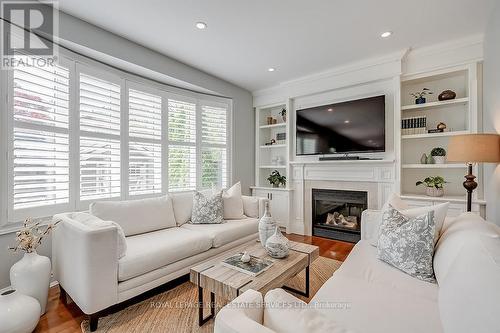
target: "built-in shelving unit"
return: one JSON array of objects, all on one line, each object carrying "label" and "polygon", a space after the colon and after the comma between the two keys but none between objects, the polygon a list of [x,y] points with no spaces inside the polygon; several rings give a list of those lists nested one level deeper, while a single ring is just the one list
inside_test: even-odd
[{"label": "built-in shelving unit", "polygon": [[[266,197],[269,201],[271,213],[279,225],[289,231],[289,223],[290,201],[291,199],[289,183],[290,179],[290,169],[289,165],[290,157],[290,146],[289,117],[284,118],[280,113],[283,109],[290,110],[290,102],[285,102],[256,108],[256,127],[256,153],[255,186],[251,187],[253,196]],[[287,177],[287,186],[278,188],[272,187],[267,180],[268,176],[275,170]],[[268,124],[268,118],[274,119],[276,123]],[[276,140],[275,144],[270,144],[272,140]]]},{"label": "built-in shelving unit", "polygon": [[[448,151],[448,140],[452,136],[478,132],[477,88],[478,72],[478,65],[473,63],[467,65],[436,71],[403,76],[401,82],[401,118],[426,117],[426,131],[437,128],[437,124],[443,122],[447,127],[445,132],[401,135],[400,150],[400,191],[404,199],[416,202],[430,203],[449,201],[458,204],[465,202],[465,191],[462,184],[466,170],[465,164],[459,163],[431,164],[421,164],[420,161],[423,154],[429,155],[431,150],[436,147],[441,147]],[[442,176],[448,182],[445,186],[445,195],[441,197],[430,197],[425,195],[425,188],[421,186],[416,186],[416,182],[430,176]],[[425,96],[428,102],[421,104],[416,104],[410,93],[421,91],[424,87],[431,90],[434,94]],[[438,94],[447,89],[455,91],[457,95],[455,99],[444,101],[438,101]],[[484,204],[482,197],[482,184],[475,193],[474,202],[478,204]],[[478,167],[473,171],[478,175]]]}]

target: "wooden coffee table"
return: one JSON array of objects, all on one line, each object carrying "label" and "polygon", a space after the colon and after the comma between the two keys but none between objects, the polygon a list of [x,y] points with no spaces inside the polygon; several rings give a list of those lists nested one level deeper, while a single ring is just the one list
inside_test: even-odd
[{"label": "wooden coffee table", "polygon": [[[266,250],[262,247],[260,243],[254,240],[220,254],[191,268],[190,273],[190,281],[198,286],[199,318],[199,325],[201,326],[215,315],[215,294],[216,294],[230,301],[237,297],[246,290],[253,289],[264,294],[271,289],[282,287],[293,292],[309,298],[309,266],[319,255],[319,249],[317,246],[290,241],[290,252],[288,257],[283,259],[274,259],[267,255]],[[247,250],[251,255],[273,261],[273,265],[265,271],[256,276],[252,276],[222,265],[221,261],[233,255]],[[286,282],[304,269],[306,274],[305,291],[301,291],[285,286]],[[211,311],[210,315],[206,317],[203,316],[203,289],[210,290],[211,305],[210,307]]]}]

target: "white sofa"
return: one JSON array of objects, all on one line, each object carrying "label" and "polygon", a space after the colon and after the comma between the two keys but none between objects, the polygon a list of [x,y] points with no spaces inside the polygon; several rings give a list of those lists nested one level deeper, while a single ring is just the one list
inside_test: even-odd
[{"label": "white sofa", "polygon": [[[377,214],[368,211],[363,214],[363,225],[362,240],[357,243],[344,263],[318,291],[307,307],[300,300],[280,289],[271,290],[264,296],[253,290],[243,294],[221,310],[216,317],[215,333],[250,332],[254,333],[287,332],[378,332],[389,333],[434,332],[465,333],[500,332],[500,228],[474,214],[466,213],[454,219],[447,218],[435,250],[434,267],[437,284],[422,282],[377,259],[377,248],[368,241],[373,235],[372,220]],[[327,302],[335,306],[328,308],[320,308]]]},{"label": "white sofa", "polygon": [[[62,221],[55,230],[53,236],[53,267],[55,278],[59,283],[63,293],[67,293],[83,312],[90,315],[92,331],[96,329],[100,311],[138,295],[189,273],[189,268],[210,257],[258,237],[258,217],[263,215],[265,198],[242,196],[245,218],[237,220],[228,220],[221,224],[213,225],[195,225],[188,223],[191,216],[193,192],[185,192],[157,198],[117,202],[100,202],[91,204],[90,211],[101,219],[83,213],[67,213],[55,215],[53,219]],[[125,237],[125,245],[119,242],[124,239],[118,235],[123,230]],[[123,247],[126,247],[126,252],[121,254]],[[94,220],[89,223],[89,217]]]}]

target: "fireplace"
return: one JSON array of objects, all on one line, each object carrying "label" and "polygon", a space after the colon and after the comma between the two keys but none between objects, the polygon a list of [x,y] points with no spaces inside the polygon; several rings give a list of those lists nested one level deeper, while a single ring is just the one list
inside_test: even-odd
[{"label": "fireplace", "polygon": [[361,214],[363,210],[367,209],[367,192],[323,189],[316,189],[312,188],[312,235],[355,243],[360,240],[361,220]]}]

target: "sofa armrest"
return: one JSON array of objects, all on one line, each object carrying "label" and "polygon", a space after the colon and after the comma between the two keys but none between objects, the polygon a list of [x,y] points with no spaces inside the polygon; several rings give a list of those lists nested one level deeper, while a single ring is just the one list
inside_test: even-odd
[{"label": "sofa armrest", "polygon": [[382,217],[382,210],[373,210],[367,209],[362,212],[361,221],[362,219],[361,228],[361,240],[368,240],[378,238],[378,231],[379,227]]},{"label": "sofa armrest", "polygon": [[52,237],[52,259],[55,279],[85,314],[93,314],[114,304],[118,301],[118,260],[117,256],[118,240],[118,231],[115,225],[105,225],[97,227],[85,225],[71,218],[72,213],[54,215],[54,220],[61,221],[54,230]]},{"label": "sofa armrest", "polygon": [[214,333],[272,333],[273,331],[267,328],[262,325],[263,319],[263,299],[262,294],[254,290],[247,290],[220,310],[215,318]]},{"label": "sofa armrest", "polygon": [[268,200],[269,199],[263,197],[247,196],[243,195],[242,197],[244,210],[244,214],[249,217],[255,218],[259,218],[263,216],[264,214],[265,208],[265,204]]}]

